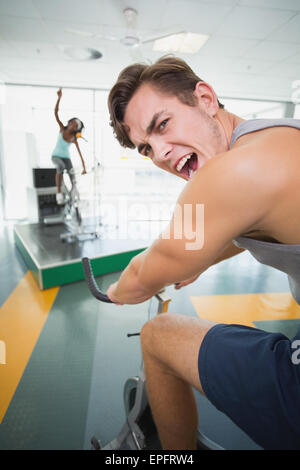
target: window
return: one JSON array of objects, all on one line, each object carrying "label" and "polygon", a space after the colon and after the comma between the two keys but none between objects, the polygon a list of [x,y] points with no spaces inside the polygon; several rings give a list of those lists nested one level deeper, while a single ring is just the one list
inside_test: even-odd
[{"label": "window", "polygon": [[285,103],[281,102],[259,101],[252,100],[230,99],[224,99],[220,98],[220,102],[224,105],[227,111],[231,112],[244,119],[269,118],[283,118],[285,111]]},{"label": "window", "polygon": [[300,104],[297,104],[295,107],[294,118],[299,119],[300,119]]},{"label": "window", "polygon": [[[75,146],[70,146],[73,165],[78,176],[77,181],[84,206],[83,216],[96,215],[103,201],[115,202],[118,197],[127,198],[130,203],[142,200],[144,204],[161,204],[161,202],[173,204],[185,182],[172,175],[158,169],[147,159],[140,156],[136,150],[122,148],[115,138],[109,123],[107,104],[108,91],[91,90],[64,89],[59,109],[60,120],[64,123],[72,117],[78,117],[84,122],[85,128],[84,136],[86,140],[78,140],[89,173],[81,177],[81,162]],[[1,108],[3,143],[2,161],[4,194],[4,213],[6,219],[26,219],[28,214],[27,189],[33,185],[32,168],[44,168],[53,167],[51,155],[57,139],[59,128],[54,116],[54,109],[57,99],[57,89],[52,87],[7,85],[6,101]]]},{"label": "window", "polygon": [[[109,117],[107,105],[108,90],[101,90],[65,89],[63,91],[59,112],[60,119],[64,123],[72,117],[78,117],[84,122],[85,128],[84,136],[87,141],[79,139],[79,145],[86,163],[88,174],[81,177],[81,162],[75,146],[71,146],[72,163],[78,176],[78,184],[83,204],[83,217],[98,214],[104,203],[117,204],[118,197],[125,198],[129,204],[143,203],[146,209],[144,217],[150,220],[165,219],[171,211],[184,185],[185,181],[154,166],[150,160],[139,155],[136,150],[122,148],[117,141],[109,124]],[[2,181],[4,189],[4,215],[6,219],[26,219],[28,213],[27,188],[32,186],[32,168],[52,167],[51,155],[57,139],[59,129],[54,116],[54,109],[57,99],[57,89],[53,87],[7,85],[6,90],[6,99],[1,108],[2,133],[3,139],[1,155]],[[273,117],[278,118],[284,116],[286,103],[220,98],[227,110],[245,119]],[[144,216],[131,211],[131,217],[140,219]],[[296,108],[296,114],[300,117],[299,104]]]}]

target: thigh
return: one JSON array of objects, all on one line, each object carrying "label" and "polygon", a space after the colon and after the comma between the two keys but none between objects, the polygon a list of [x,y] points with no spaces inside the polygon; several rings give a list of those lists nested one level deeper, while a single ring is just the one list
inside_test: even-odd
[{"label": "thigh", "polygon": [[73,172],[74,172],[72,163],[71,159],[64,159],[64,161],[65,167],[68,173],[71,174],[69,173],[73,174]]},{"label": "thigh", "polygon": [[65,167],[72,184],[74,184],[75,176],[75,174],[74,167],[73,167],[71,159],[65,159]]},{"label": "thigh", "polygon": [[58,174],[59,173],[63,173],[63,172],[65,168],[65,164],[63,159],[59,157],[53,156],[52,159],[52,161],[56,168]]},{"label": "thigh", "polygon": [[189,383],[203,393],[203,389],[199,378],[198,365],[198,356],[202,341],[209,330],[216,324],[207,320],[177,314],[163,313],[153,318],[152,320],[145,324],[141,332],[141,341],[143,350],[143,354],[149,354],[154,358],[164,367],[171,372]]}]

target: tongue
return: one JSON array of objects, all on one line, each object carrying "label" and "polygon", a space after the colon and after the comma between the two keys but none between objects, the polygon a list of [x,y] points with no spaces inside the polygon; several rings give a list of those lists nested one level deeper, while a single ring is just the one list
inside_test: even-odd
[{"label": "tongue", "polygon": [[184,168],[183,166],[184,173],[189,174],[189,170],[192,169],[194,172],[197,168],[197,158],[196,154],[192,154],[192,155],[189,160],[185,163]]}]

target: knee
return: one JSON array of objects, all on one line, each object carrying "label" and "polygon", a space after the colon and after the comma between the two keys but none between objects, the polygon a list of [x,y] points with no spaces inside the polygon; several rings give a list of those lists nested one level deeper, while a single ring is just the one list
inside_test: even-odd
[{"label": "knee", "polygon": [[155,351],[159,343],[162,339],[163,333],[170,323],[172,314],[165,313],[156,316],[151,320],[144,324],[142,328],[140,333],[140,337],[141,345],[143,353],[151,352]]}]

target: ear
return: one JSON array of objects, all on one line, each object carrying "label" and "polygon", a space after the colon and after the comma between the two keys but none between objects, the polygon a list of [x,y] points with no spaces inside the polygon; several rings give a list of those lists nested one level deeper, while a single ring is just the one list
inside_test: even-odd
[{"label": "ear", "polygon": [[203,109],[203,106],[205,110],[210,116],[215,116],[219,109],[218,100],[216,95],[212,87],[208,83],[199,81],[195,87],[194,94],[198,101],[198,103]]}]

